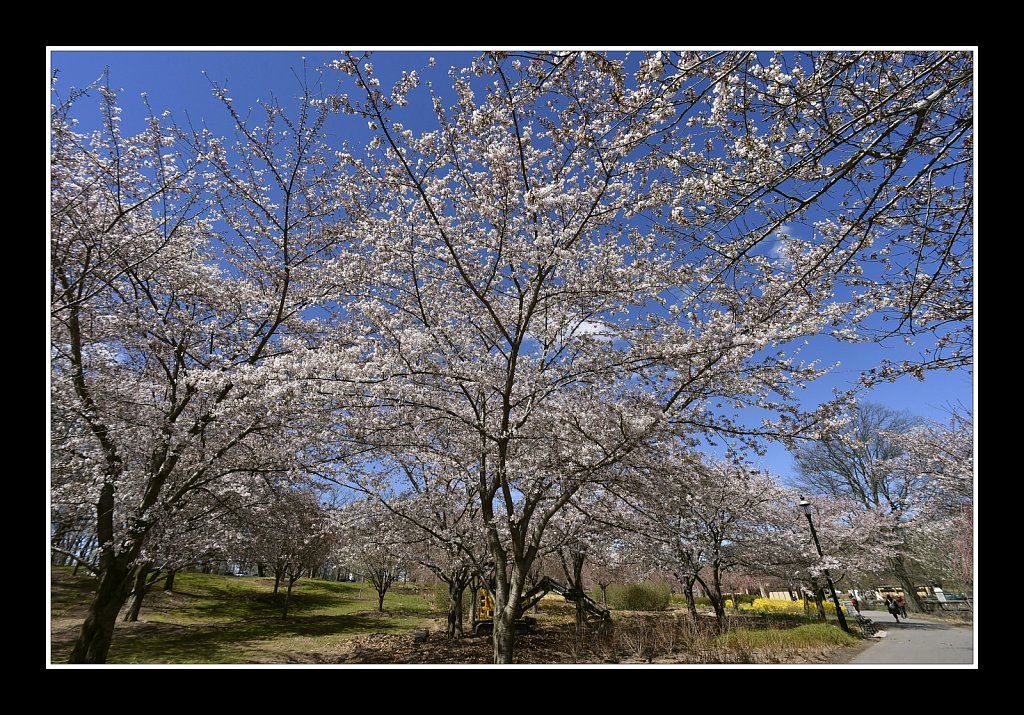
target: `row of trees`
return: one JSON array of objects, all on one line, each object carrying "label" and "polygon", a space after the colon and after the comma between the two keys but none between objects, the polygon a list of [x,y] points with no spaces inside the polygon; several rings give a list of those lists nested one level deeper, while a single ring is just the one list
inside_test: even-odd
[{"label": "row of trees", "polygon": [[[795,489],[783,487],[777,478],[733,462],[707,460],[676,441],[621,464],[614,477],[581,490],[550,523],[527,581],[532,585],[543,569],[560,569],[555,575],[577,592],[653,576],[673,578],[681,587],[691,616],[698,617],[695,588],[708,597],[720,627],[727,628],[726,599],[741,581],[745,588],[770,582],[798,586],[813,594],[824,620],[822,570],[830,567],[849,588],[891,570],[915,596],[917,583],[943,580],[970,584],[971,532],[960,521],[971,509],[971,432],[967,421],[940,428],[868,403],[852,412],[844,428],[805,448],[798,456],[804,488],[824,496],[816,501],[816,523],[827,557],[820,559],[811,543]],[[178,521],[184,528],[153,530],[136,566],[124,620],[136,620],[145,596],[156,583],[171,591],[175,571],[205,564],[235,562],[274,576],[274,592],[284,589],[282,617],[287,617],[293,585],[303,576],[340,579],[355,573],[374,585],[380,612],[391,585],[419,565],[448,585],[448,638],[462,638],[465,593],[472,582],[487,584],[494,576],[469,473],[450,466],[442,486],[437,454],[405,459],[400,468],[407,488],[394,492],[375,492],[339,505],[321,490],[280,480],[249,486],[246,501],[237,494],[221,494],[219,508]],[[56,524],[53,541],[84,544],[77,554],[55,546],[55,553],[81,561],[94,550],[90,524]],[[858,493],[902,494],[899,507],[866,503],[863,497],[841,495],[834,477],[841,472],[850,475],[842,484]],[[831,455],[830,469],[812,465],[812,456]],[[577,603],[578,628],[585,626],[584,604]],[[396,485],[394,475],[382,480],[376,484]]]},{"label": "row of trees", "polygon": [[[810,411],[797,398],[804,385],[828,371],[800,354],[804,339],[825,335],[840,341],[918,340],[921,360],[876,364],[863,382],[970,364],[972,56],[946,52],[654,53],[625,57],[580,53],[486,53],[450,75],[443,92],[413,70],[382,79],[369,56],[344,55],[326,71],[344,79],[346,92],[317,96],[308,87],[296,112],[268,103],[259,119],[236,109],[226,89],[212,87],[235,124],[232,139],[181,127],[154,111],[138,136],[124,136],[115,92],[98,86],[103,127],[80,133],[73,114],[83,95],[54,96],[51,154],[51,370],[52,497],[56,512],[94,524],[99,583],[71,662],[103,662],[117,616],[158,533],[181,534],[198,522],[222,523],[238,504],[260,504],[265,486],[328,481],[356,490],[392,517],[416,525],[433,554],[427,565],[451,585],[453,606],[471,572],[494,574],[494,661],[512,662],[514,622],[529,574],[554,533],[579,534],[573,522],[599,504],[624,503],[657,522],[655,503],[699,498],[729,503],[729,526],[774,524],[758,511],[777,501],[766,481],[733,462],[715,465],[692,455],[701,439],[725,440],[732,455],[767,438],[792,441],[829,433],[840,425],[844,398]],[[727,569],[739,544],[764,542],[751,533],[721,533],[694,557]],[[328,123],[363,121],[375,136],[365,149],[331,144]],[[680,514],[680,529],[696,535],[702,516]],[[561,549],[569,564],[583,552],[570,538]],[[685,473],[687,486],[675,492],[675,473]]]}]

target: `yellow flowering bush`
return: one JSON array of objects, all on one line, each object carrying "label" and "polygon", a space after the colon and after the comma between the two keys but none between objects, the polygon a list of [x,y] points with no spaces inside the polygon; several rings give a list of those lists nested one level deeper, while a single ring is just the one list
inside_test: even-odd
[{"label": "yellow flowering bush", "polygon": [[[752,604],[740,603],[740,611],[748,611],[766,614],[803,614],[803,600],[794,601],[778,599],[756,598]],[[835,614],[835,605],[830,601],[824,601],[826,612]],[[726,599],[725,604],[728,610],[734,607],[731,599]]]}]

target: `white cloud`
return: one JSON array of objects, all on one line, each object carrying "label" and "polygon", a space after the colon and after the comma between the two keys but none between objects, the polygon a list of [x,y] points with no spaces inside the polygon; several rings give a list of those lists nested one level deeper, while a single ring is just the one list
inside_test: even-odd
[{"label": "white cloud", "polygon": [[591,335],[594,339],[606,342],[610,342],[614,339],[613,332],[610,326],[605,323],[588,319],[581,322],[572,332],[572,336],[581,335]]},{"label": "white cloud", "polygon": [[791,224],[782,224],[775,232],[775,237],[771,242],[768,252],[773,258],[784,261],[789,261],[782,250],[784,240],[790,238],[794,237]]}]

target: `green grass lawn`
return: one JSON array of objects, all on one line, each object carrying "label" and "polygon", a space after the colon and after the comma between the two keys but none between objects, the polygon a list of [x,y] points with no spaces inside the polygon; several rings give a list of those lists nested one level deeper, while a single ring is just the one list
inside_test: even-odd
[{"label": "green grass lawn", "polygon": [[[437,616],[429,600],[429,591],[415,585],[397,585],[385,596],[385,613],[376,612],[377,594],[369,584],[302,579],[294,585],[288,619],[281,619],[284,592],[273,594],[273,578],[223,576],[194,573],[178,573],[173,595],[154,590],[148,595],[137,623],[118,623],[108,661],[112,663],[311,663],[328,661],[343,641],[362,634],[406,632],[432,623]],[[52,662],[66,661],[94,586],[94,579],[85,575],[71,576],[70,569],[54,568],[52,572],[51,602]]]}]

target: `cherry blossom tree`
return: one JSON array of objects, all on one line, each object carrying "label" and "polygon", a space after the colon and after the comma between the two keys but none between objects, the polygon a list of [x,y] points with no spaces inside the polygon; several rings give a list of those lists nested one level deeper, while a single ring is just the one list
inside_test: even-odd
[{"label": "cherry blossom tree", "polygon": [[727,628],[723,581],[729,571],[749,560],[751,551],[758,550],[770,523],[769,514],[783,496],[783,491],[769,475],[732,462],[706,460],[677,444],[667,443],[646,457],[634,489],[635,507],[643,519],[643,535],[653,543],[662,568],[671,572],[683,585],[691,615],[697,614],[692,591],[698,582],[710,599],[720,629]]},{"label": "cherry blossom tree", "polygon": [[294,585],[304,573],[310,573],[326,561],[341,537],[333,514],[323,507],[321,494],[316,490],[286,487],[273,489],[271,498],[251,511],[248,516],[251,533],[256,534],[257,559],[272,564],[275,577],[274,593],[278,593],[281,583],[285,584],[285,596],[282,607],[282,618],[287,618]]},{"label": "cherry blossom tree", "polygon": [[[341,541],[341,560],[348,565],[349,569],[369,581],[377,592],[379,612],[384,613],[384,600],[391,587],[408,572],[408,554],[411,546],[407,524],[375,500],[362,499],[348,504],[335,515],[336,521],[343,525]],[[418,542],[421,538],[414,534],[413,539]]]},{"label": "cherry blossom tree", "polygon": [[[691,618],[698,615],[694,594],[697,585],[710,599],[720,629],[727,626],[725,598],[739,586],[749,586],[761,575],[806,583],[820,604],[824,597],[822,572],[829,568],[839,581],[849,572],[877,572],[893,553],[895,517],[887,510],[865,510],[854,500],[828,497],[815,504],[817,527],[826,557],[819,558],[801,509],[795,508],[800,499],[796,491],[783,487],[775,476],[751,468],[738,459],[712,461],[682,440],[672,438],[629,458],[623,468],[632,478],[620,478],[615,489],[629,518],[620,520],[618,551],[631,553],[634,564],[647,564],[643,573],[670,573],[682,584]],[[819,605],[820,616],[824,619],[824,606]]]},{"label": "cherry blossom tree", "polygon": [[601,589],[603,603],[607,607],[607,588],[613,581],[636,575],[636,568],[626,570],[623,535],[631,529],[631,513],[624,509],[622,501],[611,491],[599,486],[590,486],[579,491],[565,508],[553,517],[545,535],[545,545],[541,552],[557,563],[562,574],[556,579],[564,582],[568,590],[566,596],[575,602],[577,634],[584,635],[588,616],[592,611],[588,608],[587,583],[593,583]]},{"label": "cherry blossom tree", "polygon": [[463,605],[465,592],[473,580],[486,576],[489,557],[483,531],[472,463],[460,458],[460,449],[442,429],[436,429],[429,444],[416,451],[402,449],[405,438],[399,438],[388,453],[376,452],[377,458],[366,474],[347,474],[348,483],[377,501],[392,516],[391,527],[402,533],[404,560],[425,567],[449,587],[446,636],[451,640],[463,637]]},{"label": "cherry blossom tree", "polygon": [[259,471],[288,472],[296,467],[305,442],[321,434],[295,377],[304,373],[298,366],[317,340],[319,327],[305,313],[345,276],[343,261],[328,271],[338,252],[337,216],[340,167],[321,141],[323,111],[313,111],[307,101],[297,120],[289,121],[278,107],[266,106],[264,126],[255,126],[232,109],[229,96],[217,89],[236,121],[237,140],[233,145],[202,132],[189,134],[178,129],[167,115],[151,114],[145,130],[137,136],[124,136],[115,91],[99,86],[102,128],[87,135],[76,131],[72,110],[77,102],[54,99],[51,130],[51,375],[53,412],[67,425],[54,453],[55,496],[92,505],[99,552],[97,590],[70,659],[75,663],[104,663],[118,612],[124,603],[148,535],[161,519],[173,519],[179,507],[214,482]]},{"label": "cherry blossom tree", "polygon": [[586,563],[584,565],[583,577],[586,582],[596,585],[601,592],[601,604],[608,608],[607,588],[613,583],[625,583],[636,579],[638,572],[636,565],[629,560],[628,540],[605,529],[588,550]]},{"label": "cherry blossom tree", "polygon": [[[326,101],[333,109],[363,118],[376,135],[365,154],[345,154],[363,189],[355,250],[376,277],[368,294],[349,306],[369,338],[365,358],[379,373],[377,388],[368,388],[366,421],[375,433],[444,419],[477,441],[478,497],[496,573],[495,662],[513,661],[513,619],[547,525],[584,485],[594,482],[667,423],[721,437],[790,436],[813,423],[799,413],[794,393],[824,370],[797,357],[794,346],[803,338],[829,332],[841,340],[876,339],[882,318],[896,318],[897,333],[936,337],[932,364],[947,366],[965,359],[957,320],[970,302],[969,229],[969,162],[971,57],[964,53],[713,53],[651,54],[626,59],[585,53],[488,53],[450,74],[451,93],[437,91],[409,70],[390,88],[382,86],[370,57],[349,54],[334,64],[355,87]],[[735,410],[755,406],[774,416],[761,425],[744,424]],[[420,99],[433,105],[433,127],[424,128]],[[947,250],[932,250],[938,231]]]}]

